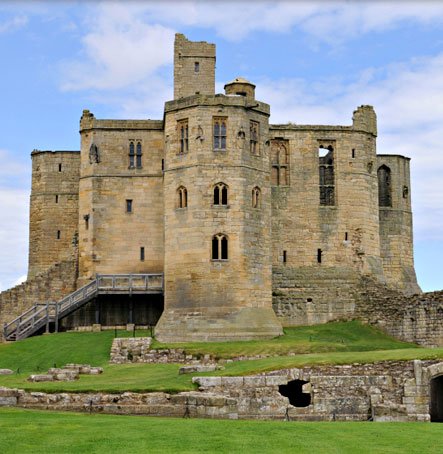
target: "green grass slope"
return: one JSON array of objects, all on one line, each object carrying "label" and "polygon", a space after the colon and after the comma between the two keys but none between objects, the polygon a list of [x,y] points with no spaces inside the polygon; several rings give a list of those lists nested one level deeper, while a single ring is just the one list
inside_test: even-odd
[{"label": "green grass slope", "polygon": [[5,452],[18,452],[24,454],[68,453],[73,454],[147,453],[154,454],[238,453],[247,454],[265,453],[270,454],[324,453],[333,454],[353,454],[357,452],[370,452],[374,454],[443,454],[441,425],[421,423],[381,423],[325,422],[319,423],[252,421],[234,421],[138,417],[130,416],[94,415],[54,412],[47,412],[13,409],[0,409],[0,445]]}]

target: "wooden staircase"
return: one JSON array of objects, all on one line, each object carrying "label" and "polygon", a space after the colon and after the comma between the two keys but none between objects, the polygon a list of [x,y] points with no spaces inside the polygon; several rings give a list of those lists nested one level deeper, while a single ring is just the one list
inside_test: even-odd
[{"label": "wooden staircase", "polygon": [[54,323],[56,332],[58,332],[59,321],[85,304],[90,301],[99,294],[163,294],[164,286],[163,274],[97,274],[95,279],[57,302],[34,303],[34,306],[9,323],[5,322],[3,332],[5,340],[10,341],[20,340],[28,337],[35,333],[43,327],[46,327],[46,332],[49,332],[49,323]]}]

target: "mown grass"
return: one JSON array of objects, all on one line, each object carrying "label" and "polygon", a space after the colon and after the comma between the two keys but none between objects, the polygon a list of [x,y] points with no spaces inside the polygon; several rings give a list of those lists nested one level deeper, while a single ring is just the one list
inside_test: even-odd
[{"label": "mown grass", "polygon": [[[80,376],[79,380],[70,382],[53,382],[31,383],[27,381],[28,374],[5,376],[0,376],[0,386],[19,388],[32,391],[59,392],[122,392],[126,391],[141,392],[178,392],[196,389],[196,385],[191,384],[192,375],[178,375],[179,364],[123,364],[121,365],[104,365],[104,374],[97,376]],[[217,375],[226,376],[249,375],[272,370],[313,365],[361,363],[369,363],[377,361],[392,360],[430,359],[443,358],[443,348],[435,349],[416,348],[411,349],[358,352],[341,352],[308,354],[292,356],[273,357],[235,362],[225,364],[226,369],[221,371],[193,374],[198,376],[207,375]]]},{"label": "mown grass", "polygon": [[441,425],[420,423],[351,423],[328,422],[320,423],[252,421],[233,421],[139,417],[131,416],[96,415],[11,409],[0,409],[0,445],[5,452],[14,452],[38,454],[57,453],[84,454],[134,453],[167,454],[194,454],[198,453],[219,454],[231,453],[253,454],[264,452],[268,454],[326,453],[331,454],[353,454],[357,452],[370,452],[374,454],[443,454]]},{"label": "mown grass", "polygon": [[373,326],[356,321],[332,323],[319,325],[284,328],[284,335],[270,340],[260,341],[208,343],[184,343],[164,344],[154,340],[151,348],[183,348],[189,354],[201,355],[209,354],[218,358],[232,358],[238,356],[271,355],[279,355],[328,352],[352,351],[387,350],[402,348],[416,348],[416,345],[394,339]]}]

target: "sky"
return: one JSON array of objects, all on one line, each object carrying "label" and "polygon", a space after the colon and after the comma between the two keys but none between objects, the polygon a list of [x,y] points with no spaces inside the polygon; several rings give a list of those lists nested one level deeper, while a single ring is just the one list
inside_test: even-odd
[{"label": "sky", "polygon": [[173,42],[175,32],[184,33],[188,39],[217,43],[216,92],[223,93],[223,84],[237,77],[244,77],[257,85],[256,98],[271,105],[271,123],[351,125],[353,109],[362,104],[373,105],[378,117],[377,153],[400,154],[411,158],[411,189],[414,218],[415,264],[419,283],[424,291],[443,289],[443,274],[440,265],[443,254],[443,163],[442,157],[443,127],[443,2],[405,1],[387,2],[277,1],[269,2],[257,0],[249,2],[163,1],[114,2],[84,1],[72,2],[0,1],[0,101],[0,291],[22,282],[27,272],[31,150],[79,150],[79,121],[83,109],[89,109],[98,118],[141,118],[162,119],[164,102],[173,98]]}]

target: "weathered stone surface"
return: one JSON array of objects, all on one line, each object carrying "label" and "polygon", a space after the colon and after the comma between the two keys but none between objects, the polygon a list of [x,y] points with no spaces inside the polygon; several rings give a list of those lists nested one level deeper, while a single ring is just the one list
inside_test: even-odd
[{"label": "weathered stone surface", "polygon": [[206,372],[226,369],[222,366],[212,365],[193,365],[191,366],[184,366],[179,369],[179,375],[183,374],[187,374],[199,372]]},{"label": "weathered stone surface", "polygon": [[0,369],[0,375],[12,375],[14,372],[12,370],[8,369]]}]

